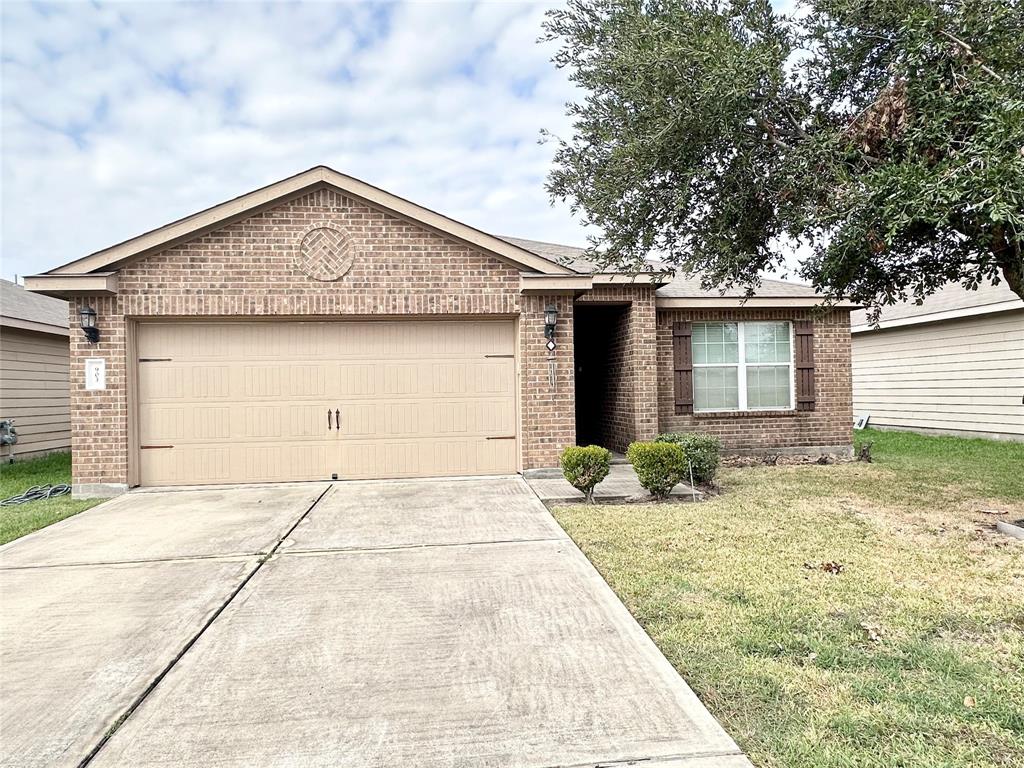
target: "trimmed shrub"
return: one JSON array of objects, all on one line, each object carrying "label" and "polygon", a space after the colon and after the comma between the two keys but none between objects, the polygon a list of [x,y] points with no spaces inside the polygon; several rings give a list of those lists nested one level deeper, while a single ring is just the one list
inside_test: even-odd
[{"label": "trimmed shrub", "polygon": [[676,484],[685,479],[688,473],[686,458],[682,448],[676,444],[668,442],[637,442],[629,445],[626,455],[635,470],[639,483],[657,499],[665,498]]},{"label": "trimmed shrub", "polygon": [[657,436],[656,441],[676,444],[681,447],[692,468],[694,481],[698,483],[710,483],[714,478],[720,463],[721,445],[719,438],[710,434],[700,433],[668,433]]},{"label": "trimmed shrub", "polygon": [[610,468],[611,452],[602,447],[592,445],[587,447],[573,446],[565,448],[561,454],[560,463],[565,479],[574,487],[583,492],[587,503],[594,503],[594,487],[608,475]]}]

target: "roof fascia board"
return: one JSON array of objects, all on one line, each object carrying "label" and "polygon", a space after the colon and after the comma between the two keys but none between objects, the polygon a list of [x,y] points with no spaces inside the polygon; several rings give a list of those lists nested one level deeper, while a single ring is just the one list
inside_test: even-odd
[{"label": "roof fascia board", "polygon": [[10,328],[68,337],[71,334],[69,328],[50,324],[10,317],[0,316],[0,326]]},{"label": "roof fascia board", "polygon": [[579,292],[590,290],[594,284],[591,275],[574,274],[566,275],[551,275],[532,273],[520,274],[520,292],[528,294]]},{"label": "roof fascia board", "polygon": [[324,167],[317,167],[238,197],[121,243],[50,270],[47,274],[80,274],[116,267],[128,260],[166,249],[305,194],[323,186],[329,186],[440,233],[492,254],[518,267],[548,274],[577,274],[567,267],[536,255],[531,252],[353,178]]},{"label": "roof fascia board", "polygon": [[631,284],[637,284],[644,283],[656,286],[660,286],[664,285],[669,281],[664,273],[656,272],[643,272],[641,273],[595,273],[593,276],[594,285]]},{"label": "roof fascia board", "polygon": [[[763,308],[810,308],[823,306],[821,297],[754,297],[745,299],[741,298],[721,297],[657,297],[656,302],[656,309],[693,309],[716,308],[752,309]],[[859,306],[848,304],[836,304],[827,308],[848,310],[857,309]]]},{"label": "roof fascia board", "polygon": [[166,249],[214,230],[306,193],[320,181],[319,169],[313,169],[217,205],[51,270],[46,274],[81,274],[117,266],[131,258],[140,257],[156,251]]},{"label": "roof fascia board", "polygon": [[933,313],[879,322],[878,327],[867,324],[858,325],[851,328],[851,332],[855,334],[901,327],[937,322],[954,319],[973,317],[1004,312],[1024,310],[1024,303],[1020,299],[992,304]]},{"label": "roof fascia board", "polygon": [[41,294],[64,299],[77,296],[98,295],[116,295],[118,290],[118,279],[116,274],[111,272],[103,273],[73,274],[45,274],[25,277],[24,286],[26,290]]}]

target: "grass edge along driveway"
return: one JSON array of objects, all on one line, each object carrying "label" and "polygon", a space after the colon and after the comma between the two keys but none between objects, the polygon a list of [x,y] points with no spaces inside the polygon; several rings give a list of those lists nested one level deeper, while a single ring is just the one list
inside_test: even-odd
[{"label": "grass edge along driveway", "polygon": [[1005,520],[1024,517],[1024,444],[868,431],[858,439],[874,441],[875,464],[781,466],[723,470],[720,479],[725,493],[704,503],[621,506],[566,506],[554,513],[684,678],[758,766],[780,768],[850,766],[981,767],[1024,765],[1024,564],[1024,544],[993,533],[991,509],[1006,510]]},{"label": "grass edge along driveway", "polygon": [[[73,499],[69,495],[12,506],[0,506],[0,545],[4,544],[90,508],[100,503],[101,499]],[[32,486],[63,483],[71,484],[71,453],[63,452],[41,457],[0,464],[0,500],[25,492]]]}]

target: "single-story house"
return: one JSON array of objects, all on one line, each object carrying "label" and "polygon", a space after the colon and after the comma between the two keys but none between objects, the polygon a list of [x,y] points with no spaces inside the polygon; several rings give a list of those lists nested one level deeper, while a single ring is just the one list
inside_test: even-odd
[{"label": "single-story house", "polygon": [[972,292],[957,284],[948,284],[919,304],[904,302],[883,309],[877,327],[869,322],[865,310],[852,313],[854,406],[857,415],[868,415],[872,426],[975,437],[1024,440],[1024,302],[1003,283],[997,286],[985,283]]},{"label": "single-story house", "polygon": [[0,460],[21,459],[70,449],[71,440],[69,393],[69,335],[67,302],[61,300],[28,292],[21,286],[6,280],[0,280],[0,421],[13,421],[17,437],[17,443],[0,446]]},{"label": "single-story house", "polygon": [[850,451],[852,414],[848,306],[816,313],[817,297],[807,288],[767,280],[754,299],[703,292],[693,280],[599,272],[575,249],[490,235],[326,167],[317,167],[25,280],[30,289],[71,299],[74,324],[82,312],[94,341],[77,332],[72,337],[73,476],[77,494],[106,495],[137,486],[271,481],[501,474],[557,465],[561,449],[580,440],[619,449],[663,431],[700,430],[719,434],[728,450]]}]

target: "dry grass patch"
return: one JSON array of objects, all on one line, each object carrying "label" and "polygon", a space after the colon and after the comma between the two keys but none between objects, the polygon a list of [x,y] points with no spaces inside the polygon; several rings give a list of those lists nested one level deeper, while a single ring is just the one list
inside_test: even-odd
[{"label": "dry grass patch", "polygon": [[992,516],[977,510],[999,508],[1024,518],[1024,445],[874,433],[876,464],[733,469],[722,472],[723,495],[700,504],[568,507],[554,511],[564,528],[576,540],[677,669],[759,766],[1024,766],[1024,545],[994,533]]}]

